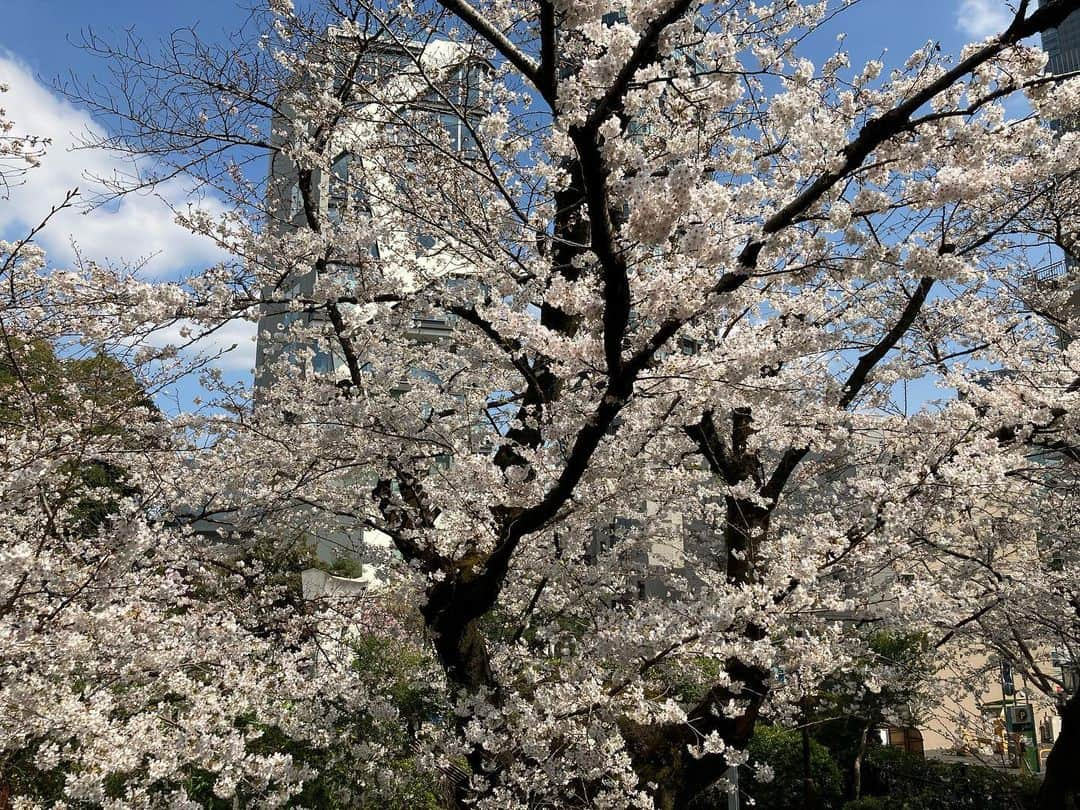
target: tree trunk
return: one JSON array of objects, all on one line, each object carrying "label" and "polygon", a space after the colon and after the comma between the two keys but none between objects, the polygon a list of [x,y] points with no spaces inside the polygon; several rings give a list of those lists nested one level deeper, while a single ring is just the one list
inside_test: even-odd
[{"label": "tree trunk", "polygon": [[1075,808],[1080,798],[1080,691],[1071,696],[1061,709],[1062,728],[1046,761],[1046,772],[1038,796],[1038,810],[1062,810],[1071,806]]},{"label": "tree trunk", "polygon": [[[733,659],[727,662],[726,668],[731,677],[744,685],[742,692],[734,693],[724,687],[716,687],[689,713],[687,722],[661,725],[641,725],[628,720],[620,721],[620,730],[642,787],[649,785],[657,810],[688,810],[699,796],[723,776],[728,766],[722,754],[707,754],[696,760],[689,752],[690,747],[700,742],[700,735],[715,731],[729,747],[744,749],[752,737],[760,708],[768,691],[769,672]],[[746,699],[748,695],[752,696],[744,714],[733,718],[727,717],[716,708],[724,706],[732,699]]]},{"label": "tree trunk", "polygon": [[807,810],[819,810],[820,802],[813,776],[812,769],[810,737],[808,727],[804,725],[801,730],[802,746],[803,792],[803,807]]},{"label": "tree trunk", "polygon": [[851,797],[856,800],[861,798],[861,767],[863,758],[867,748],[868,734],[871,724],[867,721],[862,727],[858,745],[852,766]]}]

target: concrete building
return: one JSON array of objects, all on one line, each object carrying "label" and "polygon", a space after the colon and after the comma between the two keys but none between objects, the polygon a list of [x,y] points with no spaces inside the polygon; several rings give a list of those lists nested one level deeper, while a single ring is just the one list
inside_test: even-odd
[{"label": "concrete building", "polygon": [[[1080,309],[1080,258],[1076,245],[1059,245],[1062,253],[1061,259],[1050,263],[1031,274],[1026,283],[1026,293],[1028,298],[1042,302],[1048,296],[1061,298],[1065,293],[1063,316],[1075,315]],[[1047,70],[1054,75],[1064,75],[1080,71],[1080,12],[1074,12],[1059,26],[1042,33],[1042,45],[1049,57]],[[1075,120],[1051,122],[1051,126],[1060,131],[1076,131],[1079,122]],[[1059,328],[1058,332],[1063,344],[1069,342],[1073,338],[1066,330]],[[1065,167],[1070,171],[1076,167]]]},{"label": "concrete building", "polygon": [[1055,76],[1073,71],[1080,70],[1080,12],[1073,12],[1061,25],[1042,34],[1042,46],[1050,56],[1048,68]]},{"label": "concrete building", "polygon": [[[330,135],[331,160],[329,170],[315,172],[312,191],[323,227],[380,216],[387,189],[403,190],[403,173],[373,171],[357,151],[373,135],[390,135],[392,128],[444,130],[452,148],[466,154],[471,139],[462,114],[475,126],[485,107],[491,65],[471,55],[471,51],[449,40],[432,40],[422,44],[349,38],[331,31],[326,41],[331,55],[334,90],[340,88],[348,75],[359,90],[338,130]],[[349,376],[343,355],[329,338],[297,337],[294,328],[325,334],[326,311],[304,311],[296,301],[314,298],[323,275],[348,277],[360,253],[389,260],[404,254],[430,275],[458,276],[464,272],[438,245],[434,236],[401,232],[343,252],[321,266],[283,268],[283,283],[263,290],[264,304],[259,318],[255,374],[256,407],[264,400],[285,360],[288,375],[321,375],[337,381]],[[378,532],[360,529],[344,520],[341,529],[313,533],[300,508],[294,522],[278,516],[283,532],[301,532],[322,565],[362,566],[362,573],[347,582],[379,583],[380,561],[393,553],[388,538]],[[267,229],[272,236],[286,237],[293,230],[308,229],[296,164],[282,151],[273,151],[269,172]],[[406,336],[421,343],[446,340],[453,331],[451,316],[418,318],[405,327]],[[280,145],[304,122],[298,115],[273,121],[273,136]],[[327,591],[326,579],[314,571],[305,577],[305,596]],[[408,289],[412,280],[403,276],[402,289]],[[398,384],[408,387],[408,378]]]},{"label": "concrete building", "polygon": [[[365,165],[361,174],[355,165],[364,159],[355,153],[354,145],[364,139],[366,128],[424,124],[445,129],[452,147],[464,153],[469,149],[469,128],[463,124],[462,112],[476,124],[485,107],[490,65],[471,56],[466,49],[449,40],[435,40],[421,44],[400,44],[379,39],[351,41],[331,34],[330,41],[339,46],[338,58],[347,58],[355,50],[359,63],[356,84],[369,83],[382,89],[380,102],[362,100],[353,105],[346,122],[332,136],[332,150],[336,153],[328,172],[316,172],[313,191],[322,221],[337,224],[345,214],[379,216],[379,185],[401,186],[402,176],[382,175]],[[279,297],[282,303],[265,305],[259,319],[255,380],[257,389],[272,385],[271,365],[284,353],[290,353],[300,373],[341,374],[344,359],[330,347],[299,344],[289,336],[289,328],[297,323],[311,324],[325,315],[297,311],[288,302],[312,296],[320,279],[315,266],[295,269],[282,286],[263,290],[264,298]],[[277,236],[306,226],[296,167],[284,153],[276,150],[271,157],[267,228]],[[449,275],[462,271],[435,248],[435,237],[424,234],[402,234],[398,237],[373,242],[365,248],[371,256],[389,258],[396,252],[413,254],[425,249],[433,255],[431,270]],[[420,341],[435,341],[449,336],[450,326],[447,318],[418,319],[408,334]],[[325,265],[324,274],[347,274],[355,257],[343,253]],[[281,143],[298,121],[275,121],[272,127],[276,142]],[[446,74],[445,85],[433,93],[430,76]],[[406,288],[410,279],[401,279]]]},{"label": "concrete building", "polygon": [[[478,124],[491,95],[487,89],[491,66],[450,40],[435,40],[420,44],[400,44],[377,39],[355,42],[363,81],[394,88],[395,99],[403,114],[425,117],[449,133],[451,146],[465,154],[469,148],[469,127],[463,126],[462,110]],[[289,374],[317,374],[339,379],[347,375],[343,357],[330,346],[298,339],[290,333],[294,326],[317,326],[325,314],[300,312],[291,302],[313,296],[320,279],[316,267],[297,268],[278,289],[264,289],[264,298],[277,297],[281,302],[264,305],[259,322],[255,376],[256,400],[274,383],[274,364],[284,357],[290,364]],[[609,526],[597,527],[588,554],[594,555],[631,534],[644,536],[633,541],[627,555],[642,573],[628,597],[664,597],[689,586],[694,577],[686,562],[685,544],[705,530],[696,523],[648,502],[641,507],[647,526],[640,519],[618,518]],[[369,115],[359,107],[354,117],[359,123],[347,123],[334,137],[334,157],[328,172],[320,172],[314,183],[319,214],[324,221],[336,224],[347,210],[354,216],[360,209],[378,217],[380,193],[364,184],[399,183],[399,177],[381,176],[366,165],[360,178],[349,170],[363,157],[355,154],[352,144],[365,138],[362,128],[379,119],[378,110]],[[360,579],[370,583],[379,577],[366,562],[389,553],[388,538],[377,532],[352,528],[309,538],[320,561],[330,566],[342,558],[364,563]],[[270,165],[269,229],[276,235],[307,227],[295,166],[283,153],[275,152]],[[409,259],[422,261],[421,251],[431,252],[433,264],[424,268],[426,273],[448,276],[448,284],[469,274],[467,268],[455,265],[451,251],[437,251],[435,238],[421,234],[372,243],[368,248],[372,257],[391,260],[395,252],[410,253]],[[419,342],[450,341],[456,326],[451,315],[415,319],[405,335]],[[442,93],[434,93],[422,73],[449,74]],[[277,121],[272,128],[279,143],[297,122]],[[329,262],[324,273],[348,273],[348,260]],[[490,392],[472,392],[479,410]],[[351,51],[346,40],[336,40],[344,55]],[[309,590],[322,588],[312,573]],[[307,532],[300,516],[295,529]],[[411,279],[403,278],[402,284],[407,289]]]}]

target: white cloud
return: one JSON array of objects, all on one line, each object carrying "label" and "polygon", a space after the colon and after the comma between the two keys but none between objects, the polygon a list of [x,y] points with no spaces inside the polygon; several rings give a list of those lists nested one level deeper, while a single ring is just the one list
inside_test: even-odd
[{"label": "white cloud", "polygon": [[[59,213],[36,239],[55,267],[69,265],[74,258],[73,240],[84,258],[99,262],[134,263],[150,257],[140,272],[154,278],[178,277],[221,261],[227,255],[209,239],[191,233],[175,222],[170,204],[182,211],[192,198],[183,180],[177,179],[163,185],[156,196],[147,194],[127,196],[109,205],[86,212],[72,208]],[[40,166],[31,170],[22,178],[25,182],[10,189],[10,198],[0,201],[0,238],[19,238],[39,222],[73,187],[90,188],[88,176],[108,177],[115,171],[130,168],[103,150],[72,150],[80,134],[104,132],[89,116],[36,80],[29,69],[9,53],[0,50],[0,82],[11,86],[1,101],[18,132],[53,138]],[[243,320],[229,322],[187,350],[185,356],[222,354],[213,364],[232,377],[246,377],[254,365],[256,324]],[[178,323],[151,336],[153,345],[185,344]],[[193,397],[201,393],[193,378],[182,382],[171,394],[179,396],[182,405],[189,406]],[[203,199],[197,204],[214,212],[223,210],[220,201]]]},{"label": "white cloud", "polygon": [[257,326],[254,322],[243,320],[235,320],[224,326],[213,338],[222,348],[235,347],[222,356],[217,365],[227,372],[235,372],[239,374],[247,374],[253,371],[255,366]]},{"label": "white cloud", "polygon": [[[255,367],[257,323],[245,320],[234,320],[226,323],[205,338],[194,345],[193,350],[199,352],[224,351],[225,353],[215,361],[214,366],[226,372],[241,374],[249,374]],[[176,345],[184,342],[180,335],[181,324],[177,324],[168,331],[157,336],[161,345],[168,343]],[[194,325],[190,325],[193,334],[199,334],[200,328]]]},{"label": "white cloud", "polygon": [[962,0],[956,14],[956,25],[963,33],[972,38],[978,40],[1000,33],[1006,29],[1014,17],[1015,11],[1006,0]]},{"label": "white cloud", "polygon": [[[211,240],[192,234],[177,224],[167,202],[183,210],[190,197],[185,181],[177,178],[158,189],[162,200],[152,195],[132,195],[91,211],[66,210],[53,219],[37,240],[47,251],[53,264],[66,265],[74,259],[72,240],[86,259],[134,263],[148,258],[143,272],[156,277],[175,275],[217,262],[225,256]],[[9,53],[0,51],[0,83],[10,84],[10,91],[4,94],[3,103],[18,132],[53,138],[40,167],[30,170],[23,184],[12,188],[9,200],[0,200],[0,238],[19,237],[41,220],[53,205],[60,203],[69,189],[90,187],[88,176],[106,177],[130,167],[103,150],[72,150],[80,133],[104,133],[86,112],[79,110],[35,79],[30,69]],[[200,206],[221,209],[216,200],[202,200]]]}]

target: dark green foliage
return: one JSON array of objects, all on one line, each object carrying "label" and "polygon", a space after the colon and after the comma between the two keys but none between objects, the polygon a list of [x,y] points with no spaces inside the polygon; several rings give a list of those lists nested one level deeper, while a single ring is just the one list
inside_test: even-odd
[{"label": "dark green foliage", "polygon": [[[434,661],[425,648],[394,637],[365,632],[354,640],[354,667],[364,673],[365,682],[382,684],[387,700],[398,715],[388,721],[365,715],[348,717],[348,728],[342,730],[342,740],[370,740],[397,750],[397,755],[389,769],[392,779],[390,783],[378,786],[356,786],[352,764],[328,751],[304,750],[289,751],[296,759],[317,769],[319,773],[292,802],[295,806],[365,810],[436,810],[443,806],[445,788],[436,774],[420,770],[416,765],[411,746],[411,729],[438,716],[445,709],[430,675]],[[283,738],[267,750],[288,750],[297,746]]]},{"label": "dark green foliage", "polygon": [[851,773],[858,750],[863,729],[872,723],[862,716],[839,716],[816,722],[810,728],[811,736],[830,751],[845,777],[845,782],[851,781]]},{"label": "dark green foliage", "polygon": [[[745,775],[741,784],[742,792],[754,798],[758,807],[774,810],[803,810],[806,806],[804,796],[803,742],[801,732],[778,727],[761,725],[757,728],[749,746],[751,761],[767,763],[774,769],[775,777],[771,783],[757,783]],[[810,772],[821,808],[828,810],[841,807],[843,779],[840,771],[827,748],[814,740],[810,740]]]},{"label": "dark green foliage", "polygon": [[843,806],[843,810],[904,810],[907,806],[904,799],[900,798],[884,797],[863,797],[863,798],[847,802]]},{"label": "dark green foliage", "polygon": [[673,662],[669,665],[658,668],[658,676],[672,691],[677,699],[686,705],[693,705],[703,699],[712,685],[716,683],[724,669],[724,662],[720,659],[702,656],[680,658],[678,662]]},{"label": "dark green foliage", "polygon": [[[875,746],[868,749],[864,759],[863,798],[843,803],[841,772],[831,752],[817,741],[811,740],[811,771],[817,795],[810,807],[849,810],[950,810],[968,808],[975,810],[1035,810],[1038,781],[1032,778],[981,766],[933,761],[898,749]],[[775,780],[767,785],[754,782],[747,768],[741,770],[741,791],[744,796],[754,798],[757,807],[773,810],[803,810],[809,806],[805,802],[801,732],[760,724],[749,746],[752,761],[769,763],[775,771]],[[727,797],[716,790],[694,803],[694,810],[726,810]]]},{"label": "dark green foliage", "polygon": [[[297,761],[317,771],[317,776],[305,782],[302,792],[291,799],[288,806],[332,810],[439,810],[442,806],[443,790],[437,779],[431,774],[418,769],[411,754],[404,748],[400,757],[393,761],[389,768],[393,782],[378,787],[356,785],[356,768],[336,752],[305,745],[280,733],[277,729],[268,729],[266,735],[252,749],[264,753],[288,753]],[[213,777],[200,784],[194,782],[188,785],[189,794],[206,807],[218,807],[228,810],[234,806],[232,801],[222,802],[212,795]],[[341,742],[356,738],[356,728],[341,730]],[[199,793],[193,792],[192,787],[203,788]]]},{"label": "dark green foliage", "polygon": [[365,681],[387,685],[387,693],[394,706],[408,724],[413,725],[431,719],[441,711],[438,697],[427,675],[433,671],[433,660],[430,653],[420,647],[394,639],[371,634],[362,634],[355,643],[354,667],[365,674]]},{"label": "dark green foliage", "polygon": [[863,789],[867,797],[888,797],[891,802],[879,805],[882,810],[951,810],[955,808],[977,808],[981,810],[1034,810],[1038,785],[1037,780],[991,768],[930,760],[893,748],[876,747],[870,749],[865,757]]},{"label": "dark green foliage", "polygon": [[[0,345],[0,432],[39,434],[57,426],[63,431],[76,424],[81,435],[89,439],[98,439],[118,449],[148,449],[145,438],[131,428],[137,412],[152,419],[158,414],[155,407],[132,374],[119,360],[101,353],[84,357],[59,357],[46,341],[24,342],[10,338]],[[123,469],[98,457],[73,458],[62,467],[53,491],[54,507],[68,507],[68,519],[58,530],[77,536],[89,536],[98,531],[106,519],[117,511],[120,499],[137,494]]]},{"label": "dark green foliage", "polygon": [[364,572],[362,562],[347,556],[338,556],[333,561],[328,568],[326,567],[327,572],[335,576],[346,578],[361,578]]},{"label": "dark green foliage", "polygon": [[[425,676],[431,672],[432,658],[422,647],[388,636],[366,633],[356,637],[354,667],[363,672],[367,682],[385,684],[387,702],[397,714],[378,719],[364,713],[343,712],[335,736],[337,744],[331,749],[309,745],[284,734],[277,727],[253,724],[249,718],[240,725],[257,727],[260,735],[246,746],[252,754],[289,754],[295,762],[316,771],[316,776],[305,781],[302,792],[290,800],[287,807],[318,808],[322,810],[438,810],[446,806],[446,787],[440,775],[418,769],[412,749],[409,729],[443,711],[433,679]],[[348,754],[350,747],[368,741],[396,750],[387,770],[388,780],[382,784],[361,783],[357,777],[361,770]],[[229,810],[236,806],[232,799],[222,800],[212,794],[216,774],[195,770],[182,787],[199,806],[216,810]],[[242,807],[245,801],[241,788],[238,797]]]},{"label": "dark green foliage", "polygon": [[[42,771],[33,763],[39,748],[39,744],[33,744],[19,750],[6,752],[0,759],[0,799],[5,787],[14,795],[25,797],[47,806],[63,798],[64,775],[56,771]],[[5,806],[0,801],[0,807]]]},{"label": "dark green foliage", "polygon": [[80,496],[72,510],[72,517],[68,529],[78,536],[91,536],[99,530],[107,519],[118,511],[120,499],[137,495],[139,490],[129,485],[126,472],[115,465],[100,461],[92,461],[73,467],[71,471],[80,489]]},{"label": "dark green foliage", "polygon": [[[124,428],[123,416],[137,409],[156,410],[133,375],[121,362],[104,353],[80,357],[58,357],[51,346],[42,340],[29,343],[10,340],[0,345],[0,419],[5,429],[20,426],[27,427],[36,421],[47,422],[46,418],[77,418],[85,423],[87,433],[99,435],[122,435]],[[87,410],[87,402],[94,406]]]},{"label": "dark green foliage", "polygon": [[[888,726],[897,717],[905,718],[912,725],[918,725],[918,718],[911,716],[911,706],[918,702],[919,693],[930,680],[934,668],[924,635],[876,631],[866,637],[866,655],[857,667],[825,679],[815,699],[807,704],[807,720],[813,737],[829,749],[844,774],[846,796],[855,796],[855,763],[861,749],[864,734],[871,728]],[[883,671],[888,672],[887,685],[875,692],[866,689],[867,671]]]}]

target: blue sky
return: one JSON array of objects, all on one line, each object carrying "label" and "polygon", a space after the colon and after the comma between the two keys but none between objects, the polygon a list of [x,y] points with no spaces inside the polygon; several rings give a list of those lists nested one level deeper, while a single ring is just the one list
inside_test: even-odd
[{"label": "blue sky", "polygon": [[[240,26],[246,15],[244,6],[225,0],[185,0],[168,2],[135,0],[26,0],[10,3],[4,14],[4,24],[0,34],[0,47],[13,53],[42,76],[50,77],[71,68],[77,72],[94,69],[94,64],[68,41],[77,41],[81,31],[91,27],[100,33],[121,32],[130,27],[146,38],[155,38],[177,28],[196,25],[204,36]],[[940,41],[944,50],[955,51],[971,38],[994,30],[1008,14],[1006,0],[862,0],[835,25],[849,33],[848,45],[854,62],[877,56],[885,48],[899,60],[931,38]]]},{"label": "blue sky", "polygon": [[[0,101],[21,130],[51,135],[56,141],[29,184],[13,191],[10,201],[0,200],[0,239],[23,234],[72,186],[85,184],[84,171],[107,173],[116,167],[106,155],[70,152],[73,133],[97,125],[85,114],[51,92],[51,82],[72,73],[83,78],[101,70],[101,64],[76,46],[87,28],[115,42],[130,28],[138,36],[151,42],[179,28],[196,26],[202,38],[212,39],[239,28],[247,17],[245,5],[229,0],[8,0],[0,29],[0,81],[13,87]],[[164,201],[146,197],[129,199],[86,216],[66,211],[40,240],[58,264],[73,260],[72,238],[78,234],[78,251],[89,259],[134,262],[147,258],[146,273],[160,277],[177,275],[212,262],[219,256],[211,245],[190,235],[175,225],[168,204],[185,205],[186,190],[181,182],[161,190]],[[822,58],[811,49],[804,54],[819,61],[836,46],[835,35],[843,31],[854,66],[873,58],[882,58],[888,66],[901,64],[909,54],[933,38],[945,53],[957,53],[966,42],[997,32],[1007,24],[1009,13],[1006,0],[860,0],[831,24],[828,33],[816,39]],[[254,356],[253,324],[240,324],[220,336],[220,343],[238,346],[221,364],[233,379],[249,379]],[[181,400],[190,400],[191,392],[178,392]]]},{"label": "blue sky", "polygon": [[119,33],[130,28],[147,38],[155,38],[178,28],[196,26],[207,35],[240,26],[245,16],[242,8],[229,0],[214,2],[206,0],[65,0],[13,0],[4,11],[4,24],[0,32],[0,46],[13,53],[45,78],[70,69],[78,72],[95,69],[94,63],[70,43],[77,42],[82,31],[90,27],[100,33]]}]

